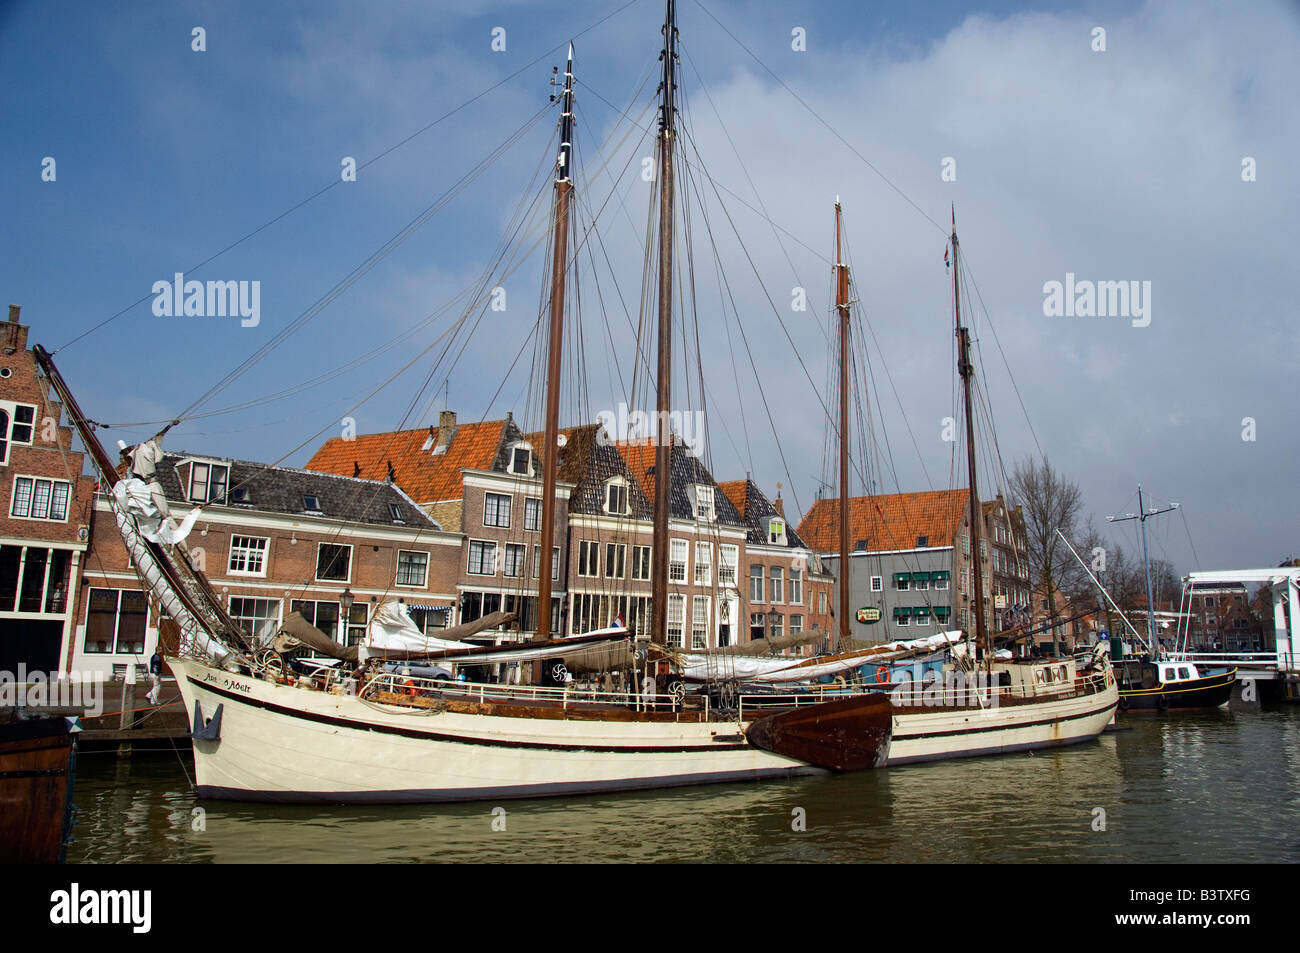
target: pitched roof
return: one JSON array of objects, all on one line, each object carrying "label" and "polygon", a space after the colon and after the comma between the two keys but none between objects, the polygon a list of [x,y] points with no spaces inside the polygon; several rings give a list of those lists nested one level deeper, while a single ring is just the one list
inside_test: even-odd
[{"label": "pitched roof", "polygon": [[352,476],[355,462],[360,468],[358,477],[384,481],[391,461],[396,483],[421,504],[463,498],[462,469],[490,469],[494,464],[507,430],[507,420],[498,420],[457,425],[444,452],[435,454],[429,437],[438,438],[438,428],[398,431],[331,439],[321,446],[307,463],[309,470]]},{"label": "pitched roof", "polygon": [[[689,488],[696,485],[718,487],[712,476],[697,457],[684,444],[677,442],[670,449],[670,517],[685,520],[696,519]],[[627,441],[614,444],[626,464],[628,471],[652,507],[656,496],[655,461],[657,448],[652,442]],[[748,525],[726,493],[714,492],[715,523],[742,527]]]},{"label": "pitched roof", "polygon": [[[930,546],[951,546],[968,508],[969,490],[930,491],[850,498],[849,506],[850,542],[855,548],[859,540],[867,540],[867,550],[875,552],[916,548],[918,537],[927,537]],[[821,499],[816,502],[799,525],[798,534],[819,553],[832,553],[838,550],[839,499]]]},{"label": "pitched roof", "polygon": [[749,478],[743,480],[727,481],[718,484],[725,495],[729,498],[748,526],[747,541],[756,544],[768,544],[768,520],[774,516],[786,521],[786,546],[804,548],[808,544],[788,523],[785,517]]},{"label": "pitched roof", "polygon": [[[226,500],[213,502],[207,505],[225,505],[236,509],[294,515],[308,515],[349,522],[393,526],[396,522],[389,504],[398,505],[402,524],[430,529],[439,526],[411,498],[396,486],[384,482],[252,462],[179,452],[167,452],[157,467],[157,478],[168,500],[188,503],[188,490],[178,469],[188,460],[219,462],[230,467]],[[304,496],[314,496],[320,505],[319,513],[306,510]],[[239,488],[246,489],[246,502],[236,502],[233,493]]]}]

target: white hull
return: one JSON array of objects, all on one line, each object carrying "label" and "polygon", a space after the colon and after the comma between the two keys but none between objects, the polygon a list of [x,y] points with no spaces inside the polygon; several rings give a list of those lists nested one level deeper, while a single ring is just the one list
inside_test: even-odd
[{"label": "white hull", "polygon": [[1027,705],[1004,705],[986,710],[954,710],[950,709],[894,714],[892,739],[887,767],[953,758],[1002,754],[1071,744],[1095,739],[1115,717],[1118,701],[1118,692],[1113,681],[1102,691],[1069,698],[1057,698]]},{"label": "white hull", "polygon": [[196,784],[200,796],[249,800],[344,803],[453,801],[575,794],[793,776],[822,773],[818,768],[758,749],[744,740],[744,726],[722,722],[625,722],[507,717],[439,711],[429,713],[367,703],[353,696],[303,690],[209,668],[185,659],[171,662],[190,718],[197,699],[207,720],[223,705],[220,741],[194,741]]},{"label": "white hull", "polygon": [[[215,669],[187,660],[171,661],[190,718],[197,700],[206,720],[222,705],[220,740],[193,743],[199,796],[246,800],[337,803],[431,802],[536,797],[822,774],[821,769],[756,748],[744,739],[746,724],[729,722],[615,721],[516,717],[401,708],[362,701],[355,696],[300,689]],[[1113,682],[1102,692],[980,711],[944,709],[896,714],[888,766],[1079,743],[1098,736],[1114,715],[1117,697]]]}]

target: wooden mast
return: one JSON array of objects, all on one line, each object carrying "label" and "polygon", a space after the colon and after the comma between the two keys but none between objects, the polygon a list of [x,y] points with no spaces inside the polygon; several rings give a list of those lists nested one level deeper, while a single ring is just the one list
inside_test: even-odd
[{"label": "wooden mast", "polygon": [[843,651],[850,639],[850,590],[851,582],[849,514],[850,499],[849,486],[849,457],[851,443],[849,433],[849,374],[850,342],[849,275],[842,253],[842,214],[838,196],[835,205],[836,231],[836,307],[839,313],[840,337],[840,407],[839,442],[840,446],[839,507],[840,590],[837,610],[839,618],[837,651]]},{"label": "wooden mast", "polygon": [[536,631],[536,639],[545,641],[551,637],[552,568],[555,527],[559,424],[559,403],[561,390],[564,302],[567,271],[567,244],[572,188],[573,93],[573,48],[570,42],[564,81],[560,127],[560,148],[556,164],[553,245],[544,442],[540,456],[543,469],[543,488]]},{"label": "wooden mast", "polygon": [[671,348],[671,330],[673,295],[673,275],[674,199],[673,159],[675,128],[675,69],[677,63],[675,13],[675,0],[667,0],[664,32],[658,150],[660,187],[657,399],[652,561],[651,641],[666,644],[666,621],[668,578],[668,530],[671,496],[671,444],[673,438],[670,429],[672,353]]},{"label": "wooden mast", "polygon": [[958,371],[963,383],[968,465],[968,477],[970,497],[971,549],[973,592],[975,611],[975,644],[984,646],[986,662],[991,658],[992,647],[988,640],[985,622],[983,591],[983,575],[980,545],[982,510],[978,496],[971,382],[973,367],[970,358],[969,330],[962,324],[960,309],[959,272],[959,247],[955,224],[955,208],[953,212],[951,240],[953,255],[953,284],[956,332],[958,344]]}]

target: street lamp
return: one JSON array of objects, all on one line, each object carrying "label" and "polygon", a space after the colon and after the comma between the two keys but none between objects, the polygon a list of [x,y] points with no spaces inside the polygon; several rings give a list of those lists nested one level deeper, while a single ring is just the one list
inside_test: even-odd
[{"label": "street lamp", "polygon": [[349,588],[345,588],[339,597],[343,628],[343,643],[347,643],[348,626],[351,620],[350,611],[356,598]]}]

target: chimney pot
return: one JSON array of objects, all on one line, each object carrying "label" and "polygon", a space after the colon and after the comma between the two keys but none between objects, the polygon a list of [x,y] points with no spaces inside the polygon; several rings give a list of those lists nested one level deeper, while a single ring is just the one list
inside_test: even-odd
[{"label": "chimney pot", "polygon": [[9,307],[9,323],[18,324],[21,307],[20,305],[10,304]]}]

